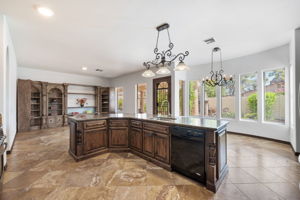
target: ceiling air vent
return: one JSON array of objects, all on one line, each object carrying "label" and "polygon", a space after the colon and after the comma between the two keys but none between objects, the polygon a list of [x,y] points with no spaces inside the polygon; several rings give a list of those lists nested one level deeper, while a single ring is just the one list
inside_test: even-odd
[{"label": "ceiling air vent", "polygon": [[98,68],[95,70],[98,72],[103,72],[103,70]]},{"label": "ceiling air vent", "polygon": [[211,38],[209,38],[203,41],[207,44],[210,44],[215,42],[215,40],[212,36]]}]

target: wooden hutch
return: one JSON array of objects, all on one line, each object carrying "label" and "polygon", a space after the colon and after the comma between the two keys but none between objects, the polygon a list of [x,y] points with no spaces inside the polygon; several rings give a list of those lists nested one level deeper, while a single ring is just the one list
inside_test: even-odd
[{"label": "wooden hutch", "polygon": [[[111,92],[115,90],[107,87],[71,84],[64,83],[62,84],[28,80],[24,80],[18,79],[17,102],[17,110],[18,132],[66,126],[68,122],[67,118],[68,114],[72,112],[72,109],[76,109],[81,110],[80,106],[68,105],[68,103],[76,101],[76,95],[82,96],[87,95],[93,101],[93,105],[87,106],[83,108],[94,108],[93,113],[105,114],[114,112],[114,110],[110,104],[110,100]],[[77,92],[69,91],[68,87],[77,87],[75,86],[94,88],[93,92],[88,93],[84,92]]]}]

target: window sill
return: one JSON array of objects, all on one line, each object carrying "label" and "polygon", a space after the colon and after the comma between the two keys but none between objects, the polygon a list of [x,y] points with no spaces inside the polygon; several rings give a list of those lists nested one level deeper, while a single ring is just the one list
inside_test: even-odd
[{"label": "window sill", "polygon": [[262,121],[262,124],[273,125],[285,127],[288,127],[288,124],[282,123],[270,122],[266,121]]},{"label": "window sill", "polygon": [[258,120],[244,119],[240,119],[237,121],[246,122],[258,123]]}]

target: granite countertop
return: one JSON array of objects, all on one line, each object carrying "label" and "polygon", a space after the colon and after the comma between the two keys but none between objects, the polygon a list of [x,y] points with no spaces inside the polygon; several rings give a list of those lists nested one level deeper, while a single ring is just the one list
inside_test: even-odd
[{"label": "granite countertop", "polygon": [[97,115],[89,114],[80,114],[73,116],[69,116],[69,119],[77,122],[88,121],[106,119],[116,118],[119,119],[126,118],[151,121],[174,125],[180,125],[193,127],[198,128],[218,129],[222,127],[227,125],[229,122],[225,120],[219,120],[211,118],[205,118],[194,116],[182,116],[174,117],[174,119],[162,120],[157,118],[157,116],[146,114],[131,114],[120,113],[116,114],[101,114]]}]

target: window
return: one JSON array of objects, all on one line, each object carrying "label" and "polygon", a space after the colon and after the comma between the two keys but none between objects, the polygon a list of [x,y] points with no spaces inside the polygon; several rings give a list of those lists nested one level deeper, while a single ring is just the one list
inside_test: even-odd
[{"label": "window", "polygon": [[123,104],[124,96],[124,92],[122,87],[118,87],[120,88],[116,88],[117,96],[117,110],[118,112],[122,112],[123,110]]},{"label": "window", "polygon": [[182,116],[184,115],[184,91],[185,81],[181,80],[179,80],[179,115]]},{"label": "window", "polygon": [[200,81],[190,81],[189,84],[189,115],[193,116],[194,115],[200,115],[200,108],[201,106],[200,101],[201,95],[201,90]]},{"label": "window", "polygon": [[241,98],[241,118],[244,119],[249,119],[256,120],[257,118],[257,73],[250,73],[252,74],[241,75],[240,78]]},{"label": "window", "polygon": [[204,116],[212,117],[216,117],[217,108],[216,103],[217,103],[216,96],[216,87],[210,86],[205,85],[204,90],[205,90],[204,99]]},{"label": "window", "polygon": [[221,90],[221,97],[222,95],[221,104],[221,112],[222,118],[235,118],[235,88],[233,87],[222,87]]},{"label": "window", "polygon": [[140,113],[146,113],[146,99],[147,89],[146,84],[138,84],[137,87],[137,112]]},{"label": "window", "polygon": [[267,71],[266,70],[263,74],[264,80],[264,119],[265,121],[274,122],[285,123],[285,70],[286,69],[283,68],[279,69]]}]

